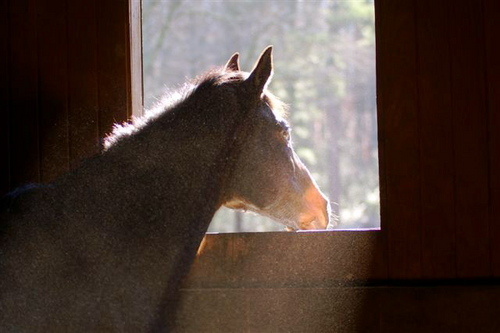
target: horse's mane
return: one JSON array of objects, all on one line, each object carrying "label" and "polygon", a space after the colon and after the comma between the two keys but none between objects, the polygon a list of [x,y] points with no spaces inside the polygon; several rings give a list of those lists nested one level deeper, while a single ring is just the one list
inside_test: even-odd
[{"label": "horse's mane", "polygon": [[174,109],[194,95],[199,88],[202,87],[213,86],[223,72],[221,69],[214,69],[194,79],[183,84],[175,89],[167,89],[160,99],[149,109],[145,109],[143,115],[138,117],[134,116],[128,121],[126,122],[114,124],[112,131],[104,140],[104,150],[107,150],[123,138],[132,135],[165,113]]},{"label": "horse's mane", "polygon": [[[226,72],[224,68],[215,68],[185,83],[176,89],[167,89],[163,96],[149,109],[145,109],[143,115],[138,117],[134,116],[129,121],[119,124],[114,124],[112,131],[103,141],[104,150],[108,149],[125,137],[132,135],[162,115],[173,110],[186,101],[195,96],[198,91],[213,87],[229,82],[241,82],[247,78],[248,73],[240,72]],[[265,100],[277,115],[283,118],[286,117],[288,106],[268,91],[266,91]]]}]

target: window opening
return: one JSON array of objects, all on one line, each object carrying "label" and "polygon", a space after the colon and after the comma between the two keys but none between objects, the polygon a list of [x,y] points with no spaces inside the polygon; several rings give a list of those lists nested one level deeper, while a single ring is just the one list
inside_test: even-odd
[{"label": "window opening", "polygon": [[[375,72],[375,33],[373,1],[209,1],[171,1],[143,0],[143,64],[144,100],[146,108],[150,107],[165,93],[165,89],[175,89],[188,78],[192,78],[215,66],[222,66],[233,52],[239,52],[242,70],[250,71],[260,52],[268,45],[274,45],[274,76],[269,90],[290,106],[289,119],[293,129],[292,135],[296,152],[304,162],[324,193],[330,197],[333,212],[338,216],[340,229],[379,228],[380,220]],[[283,226],[264,217],[223,208],[217,213],[210,226],[209,232],[282,231]]]}]

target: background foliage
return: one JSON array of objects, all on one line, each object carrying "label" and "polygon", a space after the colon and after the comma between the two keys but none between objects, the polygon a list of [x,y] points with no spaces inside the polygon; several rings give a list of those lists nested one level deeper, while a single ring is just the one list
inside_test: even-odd
[{"label": "background foliage", "polygon": [[[215,66],[222,66],[235,51],[240,52],[242,69],[249,71],[260,53],[267,45],[274,45],[275,74],[269,90],[291,106],[289,119],[293,129],[294,147],[332,203],[333,210],[339,216],[340,228],[357,228],[380,227],[376,113],[374,13],[373,1],[215,1],[206,0],[188,1],[167,1],[143,0],[143,43],[145,106],[152,106],[167,88],[171,89]],[[212,222],[209,231],[230,232],[283,230],[282,226],[262,217],[221,209]]]}]

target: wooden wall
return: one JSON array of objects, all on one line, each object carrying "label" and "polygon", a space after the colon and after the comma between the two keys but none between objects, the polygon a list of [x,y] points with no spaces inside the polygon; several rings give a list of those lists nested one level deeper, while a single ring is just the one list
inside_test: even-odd
[{"label": "wooden wall", "polygon": [[500,124],[500,97],[498,85],[500,81],[498,35],[500,28],[500,7],[498,2],[489,0],[475,1],[402,1],[382,0],[377,2],[377,57],[379,122],[381,157],[381,178],[383,182],[383,227],[386,238],[388,258],[388,278],[393,279],[417,279],[470,278],[499,276],[500,215],[499,174],[500,139],[497,129]]},{"label": "wooden wall", "polygon": [[83,158],[100,151],[100,138],[109,132],[114,122],[125,120],[131,113],[131,69],[129,37],[129,3],[125,0],[1,0],[0,5],[0,138],[0,195],[22,184],[32,182],[46,182],[73,167]]},{"label": "wooden wall", "polygon": [[[500,275],[500,68],[499,62],[500,2],[493,0],[444,0],[376,0],[378,106],[382,226],[379,232],[350,232],[295,234],[254,234],[210,235],[185,284],[179,316],[179,327],[186,332],[304,332],[309,330],[317,332],[496,332],[500,294],[496,284]],[[0,7],[0,193],[26,182],[47,181],[76,165],[80,159],[98,151],[100,137],[110,130],[111,123],[125,119],[140,102],[134,93],[138,64],[129,43],[129,10],[138,2],[119,0],[94,1],[72,0],[2,0]]]}]

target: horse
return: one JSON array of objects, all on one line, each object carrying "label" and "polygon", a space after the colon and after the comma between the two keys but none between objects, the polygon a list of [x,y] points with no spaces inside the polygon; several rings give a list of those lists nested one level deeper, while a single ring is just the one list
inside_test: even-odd
[{"label": "horse", "polygon": [[330,220],[330,207],[327,199],[293,149],[285,105],[267,90],[273,72],[272,47],[267,47],[260,56],[251,72],[240,71],[238,52],[222,67],[213,69],[187,84],[178,97],[125,124],[117,125],[105,140],[103,151],[48,185],[34,186],[10,196],[0,215],[0,332],[68,331],[73,332],[114,331],[126,332],[168,331],[173,329],[180,284],[187,273],[214,214],[221,206],[252,211],[273,218],[291,230],[308,229],[325,229]]}]

